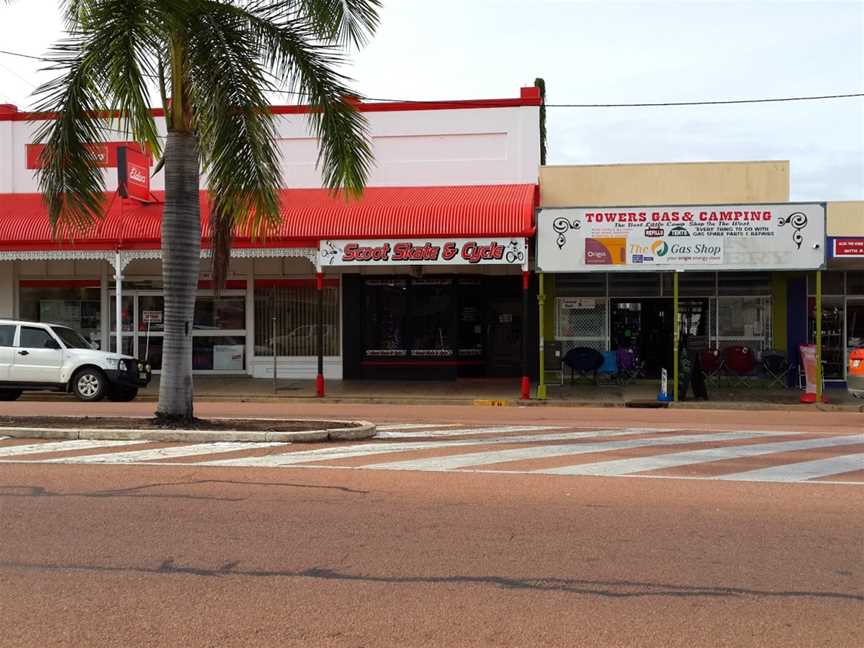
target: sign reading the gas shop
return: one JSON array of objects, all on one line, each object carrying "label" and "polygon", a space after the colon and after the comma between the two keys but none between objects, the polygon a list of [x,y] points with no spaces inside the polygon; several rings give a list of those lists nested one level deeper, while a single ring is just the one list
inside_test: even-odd
[{"label": "sign reading the gas shop", "polygon": [[361,267],[365,266],[432,265],[482,265],[523,264],[527,259],[527,246],[524,238],[477,238],[471,239],[455,239],[327,240],[321,240],[319,249],[320,261],[323,266],[348,266]]},{"label": "sign reading the gas shop", "polygon": [[788,204],[656,206],[541,209],[538,213],[537,230],[537,271],[552,272],[695,270],[805,270],[822,268],[825,262],[825,209],[823,204]]}]

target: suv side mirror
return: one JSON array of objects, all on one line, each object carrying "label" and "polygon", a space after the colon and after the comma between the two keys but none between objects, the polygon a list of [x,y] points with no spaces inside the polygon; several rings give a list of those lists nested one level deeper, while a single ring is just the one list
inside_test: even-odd
[{"label": "suv side mirror", "polygon": [[45,342],[44,347],[45,348],[51,349],[58,350],[61,348],[59,343],[55,340],[54,339],[50,339]]}]

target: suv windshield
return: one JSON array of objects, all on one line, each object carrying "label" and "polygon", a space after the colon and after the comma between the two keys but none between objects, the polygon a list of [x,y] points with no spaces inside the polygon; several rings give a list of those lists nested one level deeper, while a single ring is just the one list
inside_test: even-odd
[{"label": "suv windshield", "polygon": [[72,329],[64,327],[58,327],[51,327],[53,332],[59,337],[67,348],[74,349],[92,349],[91,344],[86,341],[80,334]]}]

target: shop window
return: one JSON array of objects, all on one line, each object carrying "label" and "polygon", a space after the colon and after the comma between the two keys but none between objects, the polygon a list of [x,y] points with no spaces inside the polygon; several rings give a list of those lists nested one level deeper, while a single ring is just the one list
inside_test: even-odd
[{"label": "shop window", "polygon": [[772,302],[770,297],[721,297],[718,302],[717,315],[718,337],[717,344],[721,349],[729,346],[738,345],[747,346],[759,353],[771,347],[772,339]]},{"label": "shop window", "polygon": [[31,321],[61,324],[74,329],[83,335],[88,341],[98,342],[101,330],[101,290],[97,287],[34,287],[22,285],[20,289],[20,305],[21,319]]},{"label": "shop window", "polygon": [[[822,336],[821,355],[825,380],[842,380],[844,376],[846,356],[846,341],[844,337],[844,301],[842,297],[822,297]],[[808,337],[810,345],[816,342],[816,325],[815,316],[816,300],[812,296],[809,300]]]},{"label": "shop window", "polygon": [[864,296],[864,271],[848,271],[846,274],[846,294],[851,296],[853,295]]},{"label": "shop window", "polygon": [[245,367],[245,337],[223,336],[225,337],[193,337],[193,370],[202,371],[243,371]]},{"label": "shop window", "polygon": [[[121,342],[122,348],[121,353],[125,355],[135,356],[134,347],[134,337],[128,335],[124,335]],[[117,352],[116,337],[113,335],[109,337],[109,350],[112,352]]]},{"label": "shop window", "polygon": [[363,334],[363,343],[366,356],[371,358],[378,357],[407,357],[409,347],[407,325],[409,306],[408,284],[406,280],[367,280],[364,289],[366,319]]},{"label": "shop window", "polygon": [[483,285],[480,281],[458,281],[457,286],[457,292],[459,296],[458,345],[457,353],[463,358],[478,358],[484,355],[485,332],[484,311],[483,304],[485,303]]},{"label": "shop window", "polygon": [[[245,312],[245,296],[222,296],[218,298],[211,296],[197,296],[194,311],[194,329],[198,331],[205,330],[233,330],[240,331],[246,329]],[[148,330],[148,323],[150,332],[159,332],[164,330],[164,298],[160,295],[140,295],[138,299],[137,329],[140,333]]]},{"label": "shop window", "polygon": [[[844,295],[844,272],[840,271],[822,271],[822,295]],[[816,280],[815,273],[807,273],[808,295],[816,295]]]},{"label": "shop window", "polygon": [[[717,275],[712,272],[684,272],[679,274],[679,295],[683,297],[696,296],[715,296],[716,282]],[[672,295],[672,291],[667,293],[664,290],[664,294]]]},{"label": "shop window", "polygon": [[554,275],[555,289],[556,294],[560,296],[595,297],[606,297],[606,273],[598,273],[582,273]]},{"label": "shop window", "polygon": [[[131,295],[122,295],[121,300],[121,310],[122,332],[133,332],[134,310],[134,297]],[[110,332],[116,332],[116,297],[112,295],[110,299]]]},{"label": "shop window", "polygon": [[562,347],[565,352],[571,348],[579,346],[591,347],[602,351],[607,349],[607,307],[605,299],[589,298],[559,297],[556,301],[556,339],[565,342]]},{"label": "shop window", "polygon": [[846,310],[846,364],[848,368],[848,357],[850,352],[855,349],[864,347],[864,299],[851,299],[847,301]]},{"label": "shop window", "polygon": [[408,326],[412,340],[410,355],[414,357],[448,357],[453,355],[453,345],[451,327],[451,319],[452,281],[448,279],[413,280],[413,304],[408,314]]},{"label": "shop window", "polygon": [[720,296],[771,295],[771,273],[765,272],[720,272],[718,276],[718,292]]},{"label": "shop window", "polygon": [[634,297],[655,297],[660,295],[660,289],[661,273],[653,272],[642,272],[638,273],[609,273],[609,296]]},{"label": "shop window", "polygon": [[[273,356],[274,347],[277,356],[317,356],[318,320],[317,316],[318,292],[311,282],[298,281],[295,285],[279,285],[271,287],[255,287],[255,356]],[[324,306],[323,328],[324,332],[324,356],[339,356],[339,295],[337,287],[325,287],[323,296]],[[214,308],[214,321],[239,323],[240,313],[228,305],[224,309]]]},{"label": "shop window", "polygon": [[15,330],[16,327],[11,325],[0,325],[0,347],[11,347],[13,346]]}]

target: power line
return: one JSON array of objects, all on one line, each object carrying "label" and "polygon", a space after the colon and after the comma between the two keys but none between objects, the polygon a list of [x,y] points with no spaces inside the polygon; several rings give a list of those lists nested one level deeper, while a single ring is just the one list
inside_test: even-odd
[{"label": "power line", "polygon": [[[600,108],[668,107],[683,106],[726,105],[791,102],[825,100],[864,97],[864,93],[848,93],[840,94],[748,99],[718,100],[654,102],[612,103],[563,103],[557,104],[551,102],[544,105],[548,108],[575,108],[579,109]],[[411,103],[441,103],[437,100],[421,100],[386,98],[365,97],[368,101]],[[55,62],[51,59],[7,50],[0,49],[0,53],[13,56],[46,62]],[[302,92],[286,91],[271,91],[278,94],[286,94],[303,96]],[[24,80],[21,76],[17,78]],[[150,77],[154,75],[144,75]]]}]

